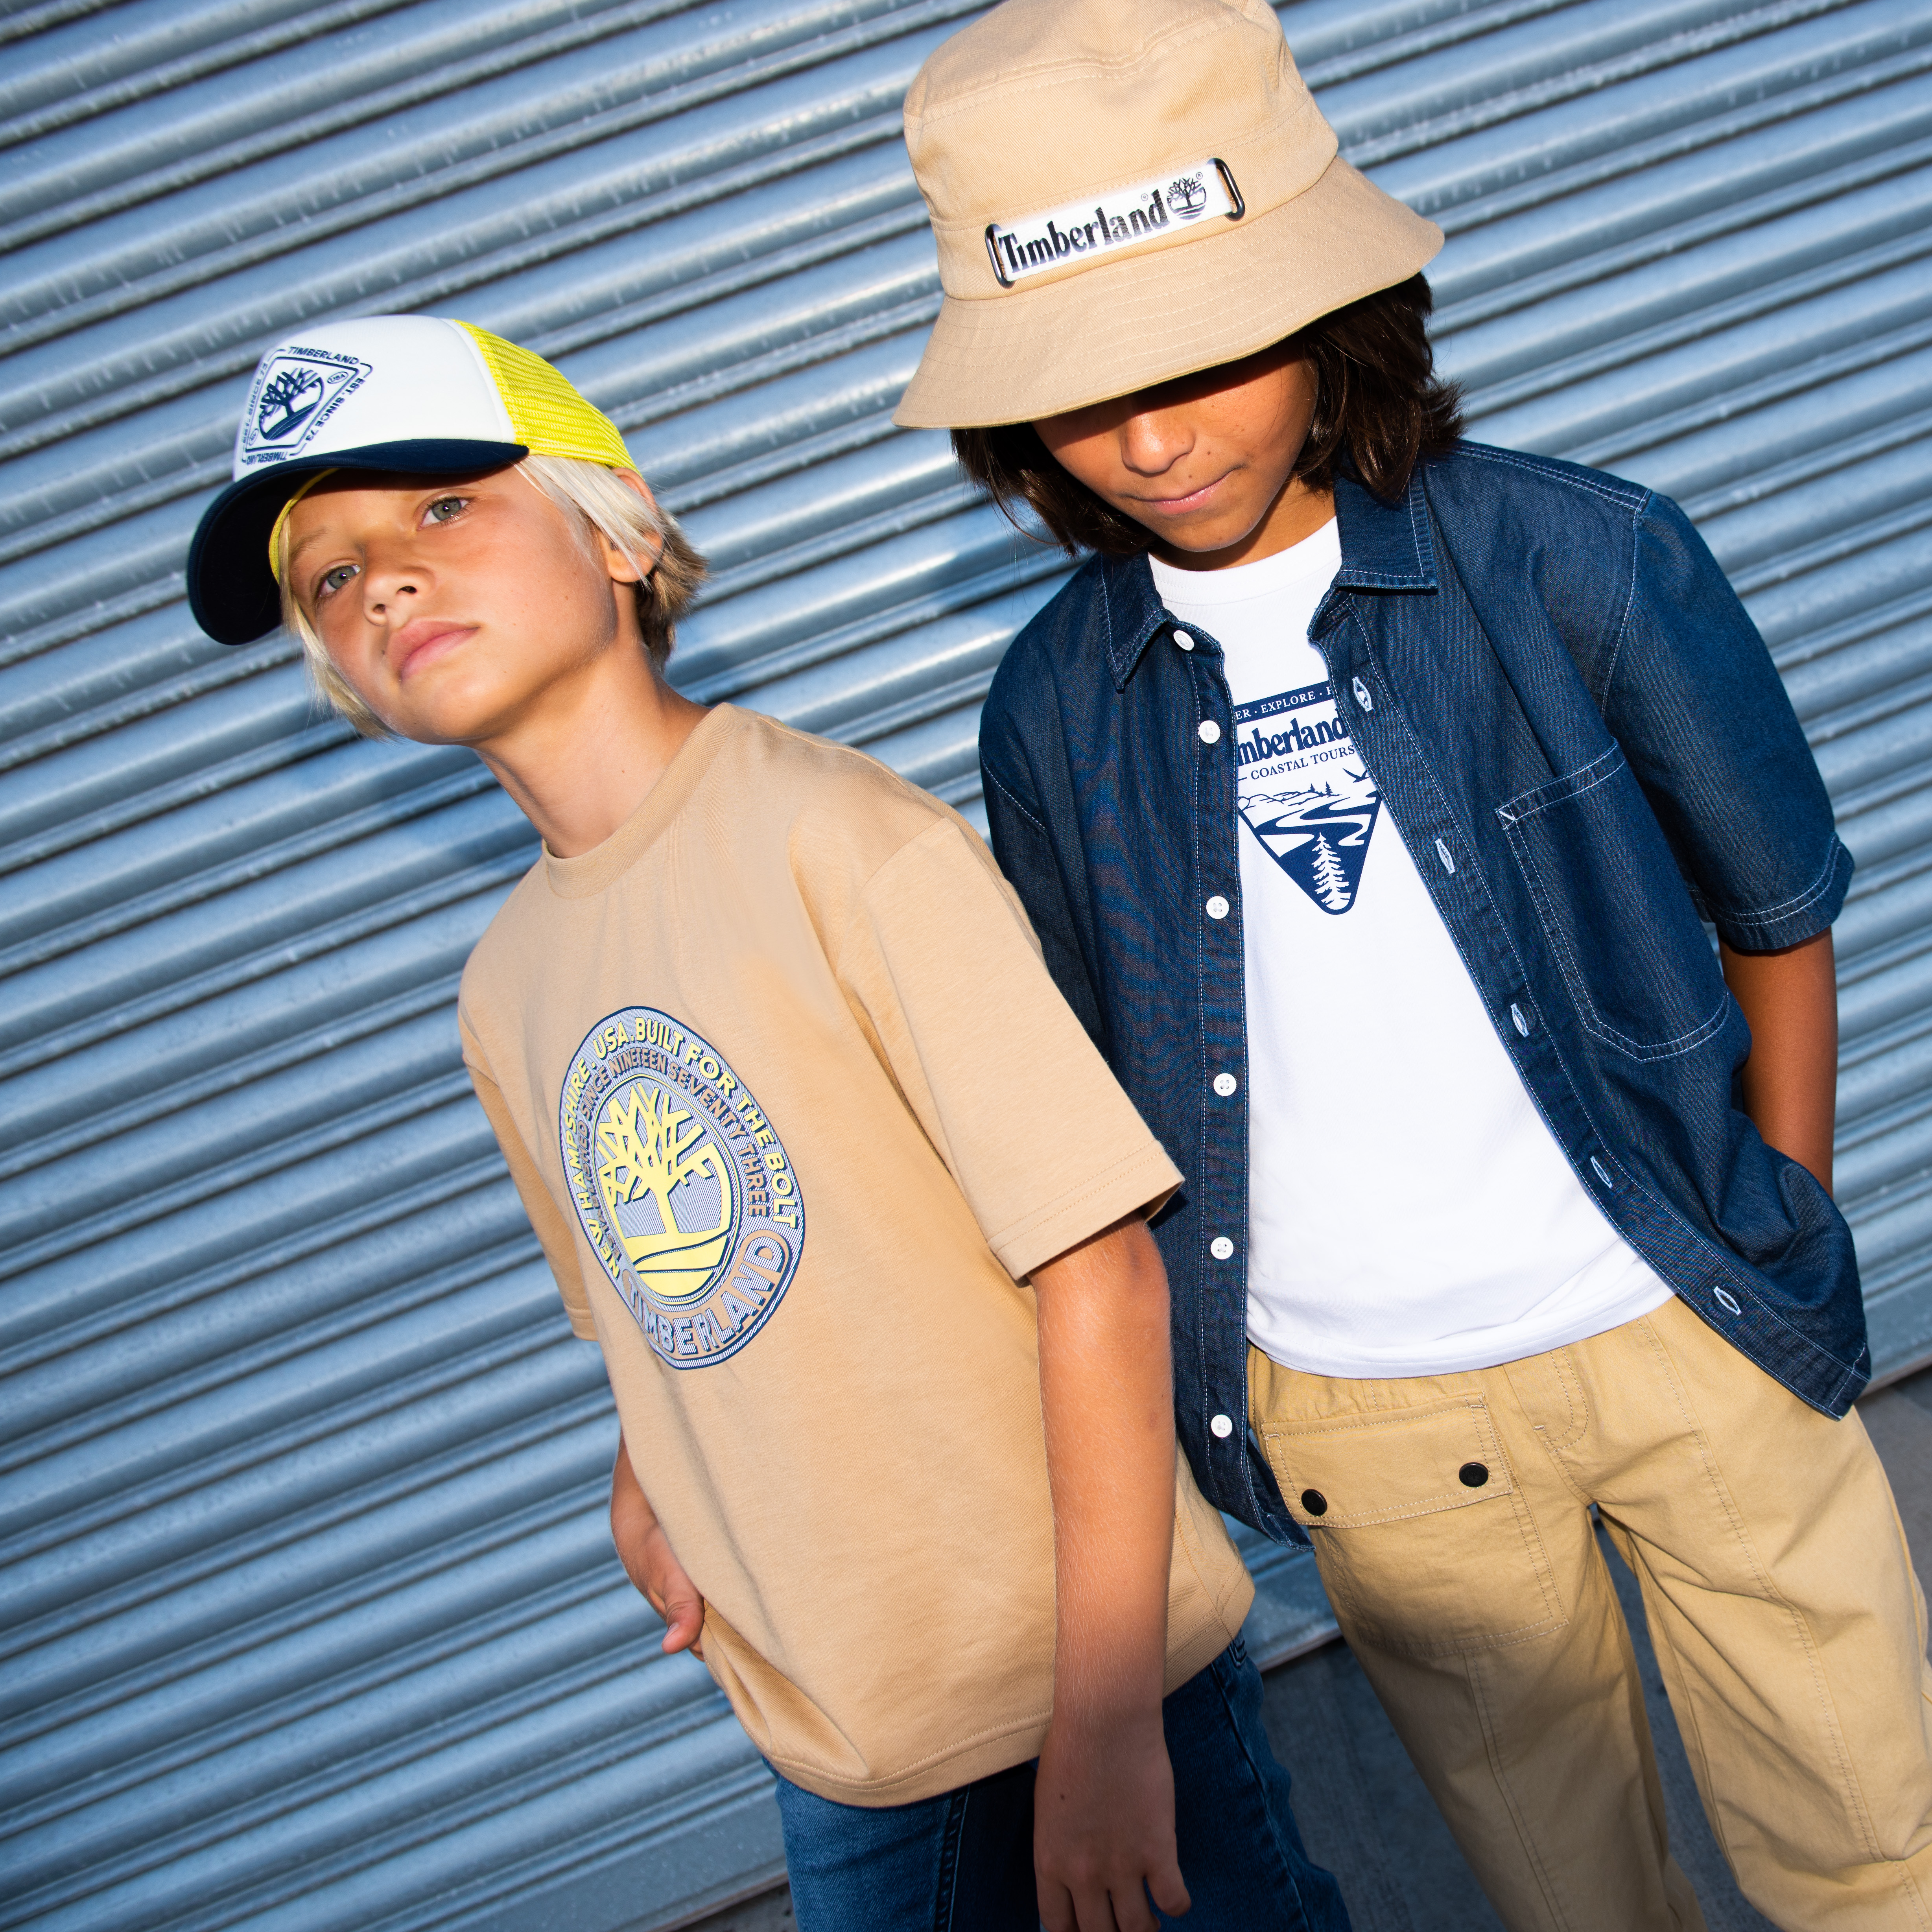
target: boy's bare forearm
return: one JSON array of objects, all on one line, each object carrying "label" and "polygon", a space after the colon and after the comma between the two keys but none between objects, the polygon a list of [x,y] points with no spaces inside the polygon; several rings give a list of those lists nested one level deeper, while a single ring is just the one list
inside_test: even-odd
[{"label": "boy's bare forearm", "polygon": [[1057,1574],[1055,1724],[1108,1721],[1159,1708],[1165,1666],[1166,1608],[1174,1519],[1174,1445],[1166,1279],[1153,1238],[1137,1215],[1034,1271],[1046,1454],[1053,1499]]},{"label": "boy's bare forearm", "polygon": [[1166,1276],[1151,1238],[1138,1215],[1034,1270],[1046,1456],[1052,1496],[1056,1564],[1056,1628],[1053,1708],[1036,1777],[1034,1856],[1040,1918],[1051,1932],[1152,1932],[1148,1897],[1172,1916],[1187,1910],[1189,1895],[1177,1861],[1173,1780],[1162,1720],[1167,1594],[1174,1524],[1174,1442]]},{"label": "boy's bare forearm", "polygon": [[627,1442],[620,1432],[614,1462],[612,1480],[612,1508],[614,1515],[621,1512],[628,1522],[634,1523],[640,1531],[653,1525],[656,1520],[629,1456]]},{"label": "boy's bare forearm", "polygon": [[638,1478],[621,1432],[613,1468],[610,1516],[614,1545],[631,1582],[665,1620],[666,1630],[662,1647],[668,1652],[688,1648],[702,1658],[701,1636],[705,1609],[703,1597],[677,1557]]},{"label": "boy's bare forearm", "polygon": [[1832,1185],[1832,1153],[1837,1077],[1838,1017],[1833,945],[1828,930],[1796,946],[1772,953],[1746,954],[1720,946],[1724,977],[1751,1028],[1752,1048],[1742,1076],[1744,1107],[1766,1143],[1805,1166],[1828,1191]]},{"label": "boy's bare forearm", "polygon": [[660,1528],[629,1457],[626,1442],[620,1432],[613,1468],[610,1513],[614,1544],[621,1562],[640,1592],[649,1594],[646,1553],[650,1539]]}]

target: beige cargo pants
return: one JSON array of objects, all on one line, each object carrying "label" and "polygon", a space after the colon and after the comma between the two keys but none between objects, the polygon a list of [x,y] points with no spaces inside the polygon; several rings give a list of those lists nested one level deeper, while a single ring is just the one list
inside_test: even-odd
[{"label": "beige cargo pants", "polygon": [[1925,1611],[1886,1478],[1858,1418],[1828,1420],[1776,1385],[1677,1302],[1584,1342],[1480,1372],[1388,1381],[1326,1379],[1250,1355],[1252,1420],[1292,1510],[1310,1532],[1340,1626],[1509,1932],[1666,1932],[1704,1924],[1687,1881],[1668,1853],[1663,1805],[1631,1646],[1587,1512],[1592,1502],[1640,1582],[1652,1637],[1707,1815],[1746,1896],[1784,1932],[1932,1932],[1932,1672],[1927,1669]]}]

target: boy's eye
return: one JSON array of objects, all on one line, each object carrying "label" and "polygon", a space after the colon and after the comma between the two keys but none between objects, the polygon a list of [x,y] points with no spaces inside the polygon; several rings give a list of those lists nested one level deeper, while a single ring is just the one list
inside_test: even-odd
[{"label": "boy's eye", "polygon": [[425,512],[426,518],[431,522],[442,523],[448,521],[466,506],[468,500],[458,495],[436,499],[428,505]]},{"label": "boy's eye", "polygon": [[342,587],[358,574],[358,566],[345,562],[334,567],[323,573],[317,581],[316,594],[320,598],[329,596]]}]

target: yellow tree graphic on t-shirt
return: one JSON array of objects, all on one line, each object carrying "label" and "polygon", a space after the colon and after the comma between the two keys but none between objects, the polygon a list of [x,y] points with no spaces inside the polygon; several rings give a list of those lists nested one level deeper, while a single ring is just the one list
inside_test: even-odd
[{"label": "yellow tree graphic on t-shirt", "polygon": [[[597,1130],[599,1183],[623,1246],[638,1272],[658,1295],[674,1299],[701,1292],[724,1252],[734,1210],[728,1163],[701,1123],[674,1106],[670,1096],[641,1082],[626,1096],[618,1096]],[[716,1220],[712,1226],[692,1231],[680,1228],[674,1196],[686,1182],[709,1178],[717,1189]],[[624,1226],[619,1208],[647,1199],[655,1204],[658,1228],[634,1234]]]}]

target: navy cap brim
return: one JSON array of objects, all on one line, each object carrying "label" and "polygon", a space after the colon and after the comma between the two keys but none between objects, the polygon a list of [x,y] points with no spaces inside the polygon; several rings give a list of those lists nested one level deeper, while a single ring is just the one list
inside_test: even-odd
[{"label": "navy cap brim", "polygon": [[475,475],[520,460],[530,453],[523,444],[454,439],[424,439],[370,445],[292,459],[232,483],[215,499],[200,520],[190,546],[185,573],[190,610],[197,624],[214,640],[232,646],[252,643],[278,628],[280,622],[280,592],[268,564],[268,539],[283,507],[301,479],[326,470],[346,469],[434,476]]}]

